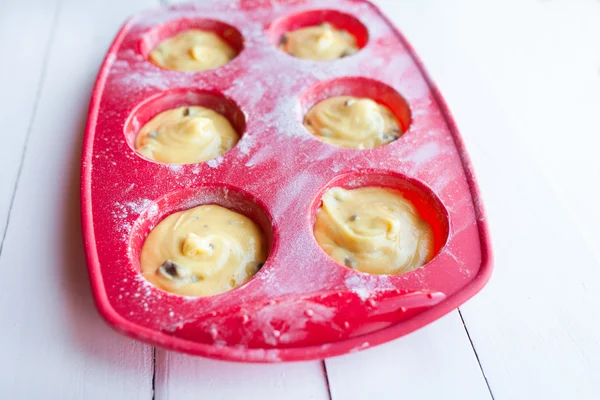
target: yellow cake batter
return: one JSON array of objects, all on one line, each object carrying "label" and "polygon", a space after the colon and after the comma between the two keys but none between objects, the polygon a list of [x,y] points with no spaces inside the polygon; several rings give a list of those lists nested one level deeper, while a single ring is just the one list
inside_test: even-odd
[{"label": "yellow cake batter", "polygon": [[374,274],[396,274],[405,273],[419,268],[433,257],[433,236],[431,228],[428,223],[421,219],[413,205],[398,192],[391,189],[376,187],[366,187],[349,190],[336,187],[329,190],[323,195],[321,207],[317,211],[314,234],[317,241],[324,251],[339,263],[356,270]]},{"label": "yellow cake batter", "polygon": [[197,163],[215,158],[229,150],[238,142],[239,136],[226,117],[208,108],[197,106],[186,106],[165,111],[160,113],[142,127],[136,138],[135,145],[136,150],[147,158],[164,163],[179,164]]},{"label": "yellow cake batter", "polygon": [[289,54],[299,58],[323,61],[333,60],[354,54],[358,51],[355,37],[345,30],[337,29],[328,23],[323,23],[319,25],[302,28],[287,33],[281,38],[280,48]]},{"label": "yellow cake batter", "polygon": [[158,288],[177,294],[191,296],[208,296],[226,292],[247,282],[260,268],[267,258],[267,242],[261,229],[251,220],[245,216],[217,205],[204,205],[169,215],[150,232],[143,246],[140,258],[142,275]]},{"label": "yellow cake batter", "polygon": [[149,57],[152,63],[163,68],[171,70],[188,71],[202,71],[214,69],[226,64],[234,58],[238,54],[231,46],[215,33],[196,29],[192,29],[183,32],[162,42],[150,53]]},{"label": "yellow cake batter", "polygon": [[313,106],[307,113],[304,120],[304,126],[314,135],[322,141],[341,147],[362,149],[382,146],[395,140],[402,134],[398,120],[388,108],[370,99],[347,96],[335,96],[322,101]]}]

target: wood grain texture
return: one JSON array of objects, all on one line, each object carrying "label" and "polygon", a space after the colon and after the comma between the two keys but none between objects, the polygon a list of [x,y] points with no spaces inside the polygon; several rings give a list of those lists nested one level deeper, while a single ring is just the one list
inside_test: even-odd
[{"label": "wood grain texture", "polygon": [[[0,170],[0,252],[19,171],[21,170],[23,152],[37,102],[39,88],[50,43],[50,39],[55,28],[58,9],[58,0],[24,2],[17,0],[3,0],[0,6],[0,53],[1,57],[0,68],[0,117],[1,136],[3,143],[0,147],[0,159],[2,163]],[[35,26],[36,29],[23,29],[24,26]]]},{"label": "wood grain texture", "polygon": [[381,400],[404,398],[413,400],[432,399],[448,399],[475,400],[492,399],[483,378],[459,315],[456,311],[412,334],[369,350],[326,360],[327,371],[333,400],[356,400],[370,398]]},{"label": "wood grain texture", "polygon": [[[131,1],[124,4],[118,0],[80,2],[64,1],[59,10],[56,32],[53,37],[37,109],[34,116],[30,137],[0,260],[0,270],[5,278],[0,281],[0,312],[3,322],[0,339],[5,344],[0,363],[0,386],[10,399],[56,398],[65,399],[151,399],[152,348],[126,338],[110,330],[98,315],[93,305],[83,254],[79,217],[79,175],[80,149],[91,91],[99,65],[117,29],[128,15],[150,5],[149,1]],[[21,27],[30,26],[26,20]],[[25,132],[14,132],[22,137]]]},{"label": "wood grain texture", "polygon": [[245,399],[328,400],[329,396],[321,361],[278,364],[247,364],[226,362],[189,356],[163,350],[157,350],[156,365],[156,400],[183,400],[203,398],[228,400]]}]

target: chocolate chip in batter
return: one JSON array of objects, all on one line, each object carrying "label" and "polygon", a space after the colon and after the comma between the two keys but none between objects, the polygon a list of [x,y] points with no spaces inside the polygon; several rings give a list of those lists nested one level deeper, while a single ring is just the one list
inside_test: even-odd
[{"label": "chocolate chip in batter", "polygon": [[171,260],[167,260],[160,266],[158,271],[165,276],[170,278],[173,279],[180,279],[181,277],[180,271],[181,267],[173,261]]},{"label": "chocolate chip in batter", "polygon": [[190,110],[189,108],[185,108],[183,111],[183,116],[185,117],[190,115]]},{"label": "chocolate chip in batter", "polygon": [[399,136],[392,131],[392,133],[382,133],[381,138],[386,141],[391,141],[395,140],[399,138]]},{"label": "chocolate chip in batter", "polygon": [[280,39],[280,46],[283,46],[287,44],[288,40],[287,36],[285,33]]},{"label": "chocolate chip in batter", "polygon": [[359,219],[359,216],[355,214],[353,215],[351,215],[348,220],[351,222],[353,222]]},{"label": "chocolate chip in batter", "polygon": [[205,277],[201,275],[196,275],[192,273],[187,269],[179,265],[171,260],[166,260],[159,268],[157,272],[161,274],[165,278],[172,280],[180,284],[184,284],[195,283],[204,280]]},{"label": "chocolate chip in batter", "polygon": [[356,266],[356,262],[350,258],[349,257],[345,257],[344,261],[344,265],[350,268],[353,268],[353,270]]},{"label": "chocolate chip in batter", "polygon": [[265,264],[261,262],[257,262],[256,265],[256,267],[257,271],[261,269],[264,265]]}]

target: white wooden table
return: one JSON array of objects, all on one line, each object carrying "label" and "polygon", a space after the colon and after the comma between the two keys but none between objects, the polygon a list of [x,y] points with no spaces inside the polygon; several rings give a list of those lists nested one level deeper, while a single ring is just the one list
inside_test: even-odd
[{"label": "white wooden table", "polygon": [[0,0],[0,321],[0,397],[4,399],[330,399],[600,399],[600,206],[600,0],[453,0],[382,0],[377,2],[412,42],[450,105],[473,160],[486,203],[495,252],[495,269],[488,287],[458,310],[405,338],[359,353],[321,361],[271,365],[234,364],[180,355],[136,342],[112,331],[96,313],[87,279],[79,227],[79,155],[91,89],[106,49],[126,16],[159,5],[159,0]]}]

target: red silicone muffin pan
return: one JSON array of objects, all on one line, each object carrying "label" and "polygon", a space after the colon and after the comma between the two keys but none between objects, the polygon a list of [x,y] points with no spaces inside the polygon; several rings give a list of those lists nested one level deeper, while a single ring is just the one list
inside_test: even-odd
[{"label": "red silicone muffin pan", "polygon": [[[465,148],[447,108],[407,41],[371,3],[352,0],[323,0],[251,1],[237,0],[165,8],[134,17],[124,25],[104,59],[92,97],[82,161],[82,212],[84,240],[92,289],[100,312],[115,329],[148,343],[188,353],[229,360],[267,362],[323,358],[364,349],[407,334],[456,308],[483,287],[491,273],[490,244],[480,197]],[[271,251],[265,265],[248,283],[229,292],[211,297],[185,297],[161,291],[140,275],[139,254],[146,235],[166,215],[202,204],[218,204],[244,214],[259,224],[268,236]],[[333,186],[346,187],[379,186],[396,188],[412,201],[434,230],[437,256],[422,268],[404,275],[369,275],[338,264],[326,255],[314,239],[312,228],[323,191]],[[133,142],[140,127],[160,111],[186,105],[202,105],[225,115],[242,135],[238,145],[218,158],[198,164],[170,165],[147,160],[134,151]],[[391,109],[406,131],[398,140],[379,148],[359,150],[336,147],[317,140],[302,125],[303,114],[315,103],[336,94],[369,97]],[[239,51],[238,56],[225,66],[201,73],[163,70],[148,61],[148,53],[163,40],[191,27],[214,31]],[[360,50],[352,56],[325,62],[294,58],[277,48],[284,32],[324,22],[347,30],[356,37]]]}]

